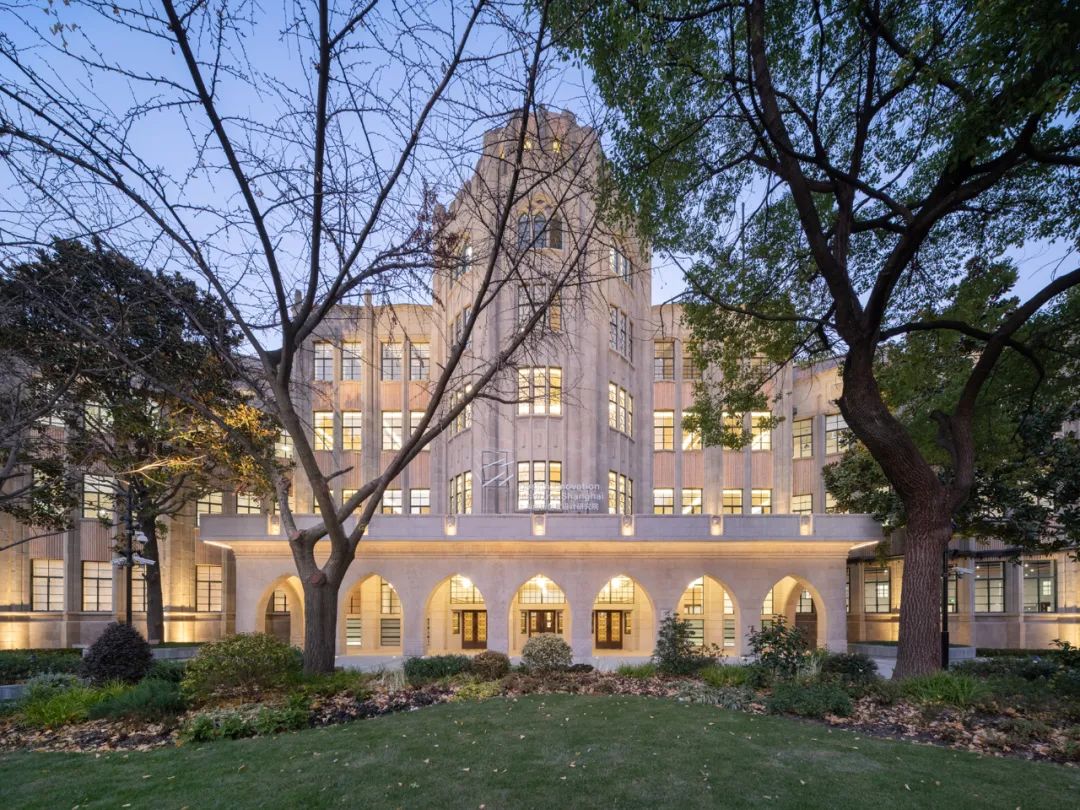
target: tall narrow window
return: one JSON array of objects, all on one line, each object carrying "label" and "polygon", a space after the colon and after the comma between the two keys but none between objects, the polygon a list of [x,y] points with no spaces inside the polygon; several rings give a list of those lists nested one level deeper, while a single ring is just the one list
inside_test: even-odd
[{"label": "tall narrow window", "polygon": [[64,587],[63,560],[57,559],[31,559],[31,606],[33,611],[60,611],[64,609]]},{"label": "tall narrow window", "polygon": [[472,514],[472,471],[467,471],[451,478],[449,484],[449,509],[451,514]]},{"label": "tall narrow window", "polygon": [[674,363],[675,351],[674,342],[669,340],[663,340],[654,342],[654,380],[663,381],[674,379]]},{"label": "tall narrow window", "polygon": [[850,440],[850,432],[846,425],[844,417],[840,414],[831,414],[825,416],[825,454],[833,454],[843,452]]},{"label": "tall narrow window", "polygon": [[689,344],[684,343],[682,355],[682,372],[684,380],[693,382],[700,381],[703,376],[701,365],[696,359]]},{"label": "tall narrow window", "polygon": [[215,565],[196,565],[196,610],[200,612],[220,612],[222,608],[222,567]]},{"label": "tall narrow window", "polygon": [[691,514],[693,515],[702,514],[703,508],[703,497],[701,488],[690,488],[684,487],[682,490],[682,514],[686,515]]},{"label": "tall narrow window", "polygon": [[548,235],[547,241],[550,248],[559,249],[563,248],[562,225],[562,221],[558,215],[553,214],[549,220],[547,229]]},{"label": "tall narrow window", "polygon": [[316,341],[314,344],[314,379],[320,381],[331,381],[334,379],[333,370],[333,347],[331,343],[327,341]]},{"label": "tall narrow window", "polygon": [[674,450],[674,411],[654,411],[654,450],[659,451]]},{"label": "tall narrow window", "polygon": [[975,565],[974,591],[974,613],[1001,613],[1005,611],[1005,564],[1001,562],[982,562]]},{"label": "tall narrow window", "polygon": [[428,378],[430,369],[430,343],[411,343],[409,351],[410,363],[410,379],[415,380],[425,380]]},{"label": "tall narrow window", "polygon": [[813,435],[812,428],[813,420],[809,418],[792,421],[793,458],[797,459],[806,458],[811,458],[813,455]]},{"label": "tall narrow window", "polygon": [[361,450],[362,444],[362,412],[358,411],[342,411],[342,444],[343,450],[352,451],[357,451]]},{"label": "tall narrow window", "polygon": [[314,435],[313,450],[319,450],[332,451],[334,448],[334,415],[332,411],[316,411],[313,418],[314,428]]},{"label": "tall narrow window", "polygon": [[113,566],[108,562],[100,562],[84,561],[82,565],[82,610],[88,612],[107,612],[113,609]]},{"label": "tall narrow window", "polygon": [[403,439],[403,414],[399,411],[383,411],[381,415],[382,419],[382,449],[394,451],[402,449]]},{"label": "tall narrow window", "polygon": [[702,438],[700,432],[690,428],[687,424],[687,419],[690,414],[687,412],[683,412],[682,417],[682,449],[686,451],[701,450],[703,446]]},{"label": "tall narrow window", "polygon": [[888,613],[891,609],[891,584],[890,569],[883,567],[866,567],[864,571],[864,613]]},{"label": "tall narrow window", "polygon": [[347,341],[342,344],[341,377],[342,381],[359,381],[361,378],[362,356],[362,343],[355,341]]},{"label": "tall narrow window", "polygon": [[473,258],[473,249],[470,243],[466,242],[460,251],[457,262],[455,263],[452,275],[454,281],[467,274],[471,270]]},{"label": "tall narrow window", "polygon": [[533,217],[532,226],[533,224],[533,247],[537,247],[542,248],[547,246],[546,239],[546,218],[542,215],[538,214]]},{"label": "tall narrow window", "polygon": [[722,493],[722,506],[723,514],[741,514],[743,511],[743,489],[724,489]]},{"label": "tall narrow window", "polygon": [[613,275],[618,278],[629,283],[632,271],[632,266],[630,260],[620,248],[612,247],[609,251],[609,261],[610,269]]},{"label": "tall narrow window", "polygon": [[659,514],[670,515],[674,514],[674,490],[671,488],[654,488],[653,493],[653,510],[654,514]]},{"label": "tall narrow window", "polygon": [[609,471],[608,486],[608,505],[609,513],[626,515],[633,514],[633,480],[627,476],[613,471]]},{"label": "tall narrow window", "polygon": [[401,606],[399,597],[395,589],[388,581],[380,578],[380,613],[384,615],[399,615],[401,612]]},{"label": "tall narrow window", "polygon": [[93,519],[107,518],[112,514],[116,497],[115,488],[115,479],[107,476],[91,475],[83,475],[82,507],[82,518]]},{"label": "tall narrow window", "polygon": [[[409,430],[410,436],[415,434],[421,424],[425,411],[410,411],[409,414],[410,421],[409,426]],[[431,446],[429,442],[423,449],[425,451],[430,450]]]},{"label": "tall narrow window", "polygon": [[1056,577],[1055,562],[1050,560],[1024,562],[1023,569],[1024,613],[1052,613],[1057,611],[1056,590]]},{"label": "tall narrow window", "polygon": [[531,225],[531,217],[527,214],[523,214],[519,216],[517,224],[517,247],[523,250],[530,247],[532,238]]},{"label": "tall narrow window", "polygon": [[751,412],[751,442],[750,446],[752,451],[770,451],[772,448],[772,430],[769,425],[773,415],[769,412]]},{"label": "tall narrow window", "polygon": [[403,346],[399,343],[386,342],[381,344],[380,378],[384,381],[401,381],[403,372],[402,366],[403,360]]},{"label": "tall narrow window", "polygon": [[281,429],[275,442],[275,455],[280,458],[293,459],[293,445],[292,438],[287,431]]}]

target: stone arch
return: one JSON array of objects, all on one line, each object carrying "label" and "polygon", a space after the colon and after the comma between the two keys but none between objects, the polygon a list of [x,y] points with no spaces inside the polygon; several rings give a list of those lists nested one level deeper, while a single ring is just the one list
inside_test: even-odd
[{"label": "stone arch", "polygon": [[356,579],[347,591],[342,592],[339,605],[338,652],[344,655],[370,655],[397,656],[402,655],[405,626],[405,610],[400,594],[390,581],[377,572],[368,572]]},{"label": "stone arch", "polygon": [[654,603],[647,590],[637,578],[624,573],[619,573],[609,578],[593,597],[590,616],[592,640],[592,655],[597,656],[637,656],[650,655],[653,651],[657,628],[657,617]]},{"label": "stone arch", "polygon": [[689,581],[680,595],[674,611],[680,618],[691,622],[695,636],[705,648],[717,648],[726,656],[739,655],[742,648],[740,604],[734,592],[726,582],[706,572]]},{"label": "stone arch", "polygon": [[489,605],[480,589],[472,579],[460,573],[455,573],[442,579],[430,591],[424,605],[425,632],[424,637],[424,651],[425,655],[450,654],[476,654],[488,648],[488,615]]},{"label": "stone arch", "polygon": [[544,632],[553,632],[560,635],[570,643],[572,626],[571,607],[566,591],[556,581],[539,572],[514,589],[508,608],[509,655],[519,655],[529,636]]},{"label": "stone arch", "polygon": [[[283,574],[275,579],[262,593],[256,606],[255,627],[256,632],[270,634],[287,641],[293,646],[302,647],[304,643],[304,600],[302,584],[297,574]],[[278,600],[277,595],[284,596],[284,605]]]},{"label": "stone arch", "polygon": [[817,588],[805,578],[795,574],[789,574],[776,581],[764,597],[760,609],[759,621],[768,621],[771,616],[783,616],[789,625],[802,629],[809,643],[814,646],[825,647],[828,637],[828,622],[825,601]]}]

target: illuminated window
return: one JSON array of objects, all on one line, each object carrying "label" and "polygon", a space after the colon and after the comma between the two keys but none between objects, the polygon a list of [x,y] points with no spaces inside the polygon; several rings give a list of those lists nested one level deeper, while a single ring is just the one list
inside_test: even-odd
[{"label": "illuminated window", "polygon": [[813,510],[813,498],[812,494],[800,494],[798,495],[793,495],[791,501],[791,510],[793,514],[812,514]]},{"label": "illuminated window", "polygon": [[222,567],[215,565],[196,565],[196,610],[200,612],[220,612],[222,608]]},{"label": "illuminated window", "polygon": [[618,386],[613,383],[608,384],[608,419],[610,427],[628,436],[633,436],[633,398],[626,389]]},{"label": "illuminated window", "polygon": [[361,450],[362,444],[362,413],[359,411],[342,411],[342,444],[343,450],[350,451],[357,451]]},{"label": "illuminated window", "polygon": [[557,332],[561,330],[561,294],[557,292],[553,295],[549,292],[548,285],[534,284],[527,285],[522,284],[517,291],[516,325],[519,329],[525,327],[532,319],[537,310],[546,305],[547,309],[544,317],[537,319],[536,328],[546,325],[552,331]]},{"label": "illuminated window", "polygon": [[743,510],[743,489],[724,489],[722,495],[722,506],[723,514],[741,514]]},{"label": "illuminated window", "polygon": [[561,461],[524,461],[517,463],[518,510],[523,511],[555,511],[561,509],[562,480]]},{"label": "illuminated window", "polygon": [[751,489],[751,514],[771,514],[771,503],[772,489]]},{"label": "illuminated window", "polygon": [[690,488],[684,487],[682,490],[682,514],[702,514],[703,508],[703,494],[701,488]]},{"label": "illuminated window", "polygon": [[430,343],[411,343],[409,348],[410,370],[410,379],[415,380],[427,380],[430,372]]},{"label": "illuminated window", "polygon": [[633,514],[633,480],[627,476],[613,471],[609,471],[608,484],[608,508],[610,514]]},{"label": "illuminated window", "polygon": [[450,581],[450,602],[453,604],[482,604],[484,600],[478,588],[466,577],[459,575],[453,575]]},{"label": "illuminated window", "polygon": [[834,514],[843,513],[844,511],[839,505],[834,495],[827,491],[825,492],[825,512],[829,514]]},{"label": "illuminated window", "polygon": [[399,615],[401,612],[401,606],[399,597],[395,589],[389,582],[384,579],[380,578],[380,612],[384,615]]},{"label": "illuminated window", "polygon": [[382,514],[387,514],[398,515],[403,514],[403,494],[401,489],[386,489],[381,500],[380,510]]},{"label": "illuminated window", "polygon": [[470,470],[450,478],[449,487],[449,506],[451,514],[472,514],[472,474]]},{"label": "illuminated window", "polygon": [[682,449],[686,451],[701,450],[703,446],[702,438],[700,432],[692,429],[687,425],[687,419],[690,414],[687,412],[683,412],[682,417]]},{"label": "illuminated window", "polygon": [[332,451],[334,448],[334,415],[332,411],[315,411],[313,420],[314,430],[313,450]]},{"label": "illuminated window", "polygon": [[671,488],[654,488],[653,493],[653,510],[654,514],[662,514],[669,515],[674,514],[674,490]]},{"label": "illuminated window", "polygon": [[[449,432],[452,436],[464,430],[471,428],[472,424],[472,399],[458,411],[451,424]],[[459,407],[461,402],[471,393],[471,385],[467,385],[464,390],[459,389],[451,393],[450,398],[450,405],[451,409],[455,409]]]},{"label": "illuminated window", "polygon": [[801,588],[796,606],[796,614],[810,614],[816,612],[812,597],[808,590]]},{"label": "illuminated window", "polygon": [[291,436],[285,430],[281,430],[275,442],[275,455],[280,458],[293,459],[293,444]]},{"label": "illuminated window", "polygon": [[354,341],[347,341],[342,344],[342,358],[341,377],[343,381],[357,381],[361,379],[362,354],[362,343]]},{"label": "illuminated window", "polygon": [[825,415],[825,454],[833,454],[843,452],[852,438],[843,416],[839,414]]},{"label": "illuminated window", "polygon": [[518,388],[518,402],[517,409],[519,414],[542,414],[560,415],[562,410],[562,369],[557,367],[524,367],[517,370]]},{"label": "illuminated window", "polygon": [[869,567],[864,570],[864,613],[886,613],[890,612],[891,577],[889,569],[884,567]]},{"label": "illuminated window", "polygon": [[669,340],[655,341],[654,346],[654,380],[674,380],[674,369],[675,347],[674,342]]},{"label": "illuminated window", "polygon": [[704,612],[704,578],[702,577],[693,581],[684,593],[682,600],[681,611],[681,615],[702,615]]},{"label": "illuminated window", "polygon": [[634,581],[629,577],[620,575],[612,578],[601,590],[596,600],[599,603],[624,604],[632,604],[635,600],[635,588]]},{"label": "illuminated window", "polygon": [[1050,560],[1024,562],[1023,570],[1024,612],[1031,613],[1051,613],[1057,611],[1056,590],[1056,575],[1055,562]]},{"label": "illuminated window", "polygon": [[659,451],[674,450],[674,411],[654,411],[654,450]]},{"label": "illuminated window", "polygon": [[1001,613],[1005,611],[1005,566],[1003,562],[982,562],[975,565],[974,593],[974,613]]},{"label": "illuminated window", "polygon": [[314,343],[314,379],[320,381],[331,381],[334,379],[333,368],[333,348],[332,344],[326,341],[318,341]]},{"label": "illuminated window", "polygon": [[383,411],[381,415],[382,423],[382,449],[392,451],[401,449],[403,442],[403,415],[401,411]]},{"label": "illuminated window", "polygon": [[430,502],[430,489],[424,488],[415,488],[410,490],[410,514],[430,514],[431,505]]},{"label": "illuminated window", "polygon": [[808,418],[807,419],[795,420],[792,424],[793,458],[811,458],[813,455],[813,433],[812,428],[813,420]]},{"label": "illuminated window", "polygon": [[236,501],[236,514],[243,515],[259,514],[261,511],[261,498],[257,495],[247,492],[237,492],[235,497]]},{"label": "illuminated window", "polygon": [[403,344],[386,342],[381,344],[380,373],[380,379],[384,381],[398,381],[402,379],[403,369]]},{"label": "illuminated window", "polygon": [[116,496],[115,491],[115,480],[109,476],[89,475],[83,475],[82,514],[83,518],[92,519],[107,518],[111,516]]},{"label": "illuminated window", "polygon": [[566,600],[564,592],[557,584],[542,575],[538,575],[532,578],[521,587],[518,593],[518,601],[522,604],[564,604]]},{"label": "illuminated window", "polygon": [[270,612],[275,613],[288,613],[288,595],[284,590],[276,589],[272,594],[270,602]]},{"label": "illuminated window", "polygon": [[774,589],[770,589],[767,593],[763,601],[761,613],[762,616],[771,616],[775,615],[774,598]]},{"label": "illuminated window", "polygon": [[196,525],[199,525],[202,515],[218,515],[223,514],[224,493],[220,491],[205,493],[198,498],[196,502]]},{"label": "illuminated window", "polygon": [[82,562],[82,610],[89,612],[107,612],[113,610],[113,566],[107,562],[88,562]]},{"label": "illuminated window", "polygon": [[31,559],[31,605],[33,611],[60,611],[64,609],[64,587],[63,560],[57,559]]},{"label": "illuminated window", "polygon": [[751,441],[750,446],[752,451],[768,451],[772,449],[772,429],[768,426],[771,421],[773,415],[769,412],[751,412]]}]

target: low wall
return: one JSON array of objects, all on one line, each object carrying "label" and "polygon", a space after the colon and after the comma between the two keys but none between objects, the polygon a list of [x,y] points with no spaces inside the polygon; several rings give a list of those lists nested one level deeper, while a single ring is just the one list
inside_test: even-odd
[{"label": "low wall", "polygon": [[[854,642],[849,644],[849,651],[853,653],[861,653],[874,658],[896,658],[898,647],[894,645],[884,645]],[[949,654],[950,662],[975,659],[975,648],[971,646],[951,646]]]}]

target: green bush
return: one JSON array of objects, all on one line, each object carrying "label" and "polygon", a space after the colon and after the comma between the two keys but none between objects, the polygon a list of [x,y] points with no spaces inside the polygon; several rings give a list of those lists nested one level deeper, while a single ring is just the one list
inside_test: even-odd
[{"label": "green bush", "polygon": [[619,666],[616,671],[619,676],[637,679],[647,679],[656,676],[658,670],[655,663],[650,662],[642,664],[624,664]]},{"label": "green bush", "polygon": [[522,663],[531,671],[543,672],[557,670],[564,670],[570,667],[572,660],[572,651],[568,643],[560,635],[549,633],[542,633],[529,638],[522,649]]},{"label": "green bush", "polygon": [[810,648],[802,631],[788,624],[783,616],[775,616],[771,623],[749,633],[748,638],[751,650],[757,657],[757,663],[775,679],[789,680],[796,677],[805,666],[810,657]]},{"label": "green bush", "polygon": [[152,648],[135,628],[126,624],[115,622],[107,626],[100,637],[92,644],[83,659],[79,674],[96,684],[117,681],[135,683],[145,677],[153,662]]},{"label": "green bush", "polygon": [[499,680],[510,672],[510,658],[504,654],[496,651],[487,650],[480,653],[471,659],[471,671],[481,678],[488,681]]},{"label": "green bush", "polygon": [[821,718],[827,715],[848,716],[852,710],[851,697],[841,688],[835,684],[827,682],[813,682],[781,681],[776,683],[766,702],[766,708],[772,714],[791,714],[803,717]]},{"label": "green bush", "polygon": [[921,703],[939,703],[962,708],[969,708],[986,699],[990,695],[990,690],[986,683],[969,675],[943,671],[929,675],[914,677],[901,681],[901,691],[904,696]]},{"label": "green bush", "polygon": [[186,710],[186,703],[177,682],[147,678],[131,688],[102,700],[90,708],[90,719],[109,718],[135,719],[146,722],[162,723],[172,721]]},{"label": "green bush", "polygon": [[463,655],[439,655],[426,657],[412,657],[407,659],[403,666],[405,677],[411,685],[415,686],[442,678],[468,672],[470,668],[470,658]]},{"label": "green bush", "polygon": [[1059,661],[1052,656],[1000,656],[996,657],[958,662],[951,667],[951,671],[983,678],[1017,677],[1032,681],[1051,678],[1061,667]]},{"label": "green bush", "polygon": [[355,670],[347,669],[340,669],[330,673],[324,673],[304,675],[300,684],[294,689],[294,693],[308,698],[319,697],[326,698],[341,694],[347,694],[358,700],[363,700],[370,696],[372,691],[370,685],[373,676]]},{"label": "green bush", "polygon": [[715,656],[704,654],[693,642],[690,623],[674,614],[670,614],[661,621],[655,649],[652,658],[660,673],[671,675],[686,675],[694,673],[713,662]]},{"label": "green bush", "polygon": [[8,650],[0,651],[0,684],[7,684],[25,681],[33,676],[45,673],[78,673],[82,658],[81,650],[73,649],[32,649],[30,650]]},{"label": "green bush", "polygon": [[714,687],[729,687],[746,685],[750,682],[751,673],[748,667],[729,665],[713,665],[704,668],[698,673],[700,678],[707,684]]},{"label": "green bush", "polygon": [[176,683],[181,683],[186,672],[187,664],[187,660],[154,660],[146,676],[148,678]]},{"label": "green bush", "polygon": [[46,699],[54,695],[86,684],[73,673],[50,673],[36,675],[27,681],[24,686],[24,691],[21,699],[25,702]]},{"label": "green bush", "polygon": [[1065,668],[1072,669],[1080,669],[1080,647],[1072,645],[1069,641],[1060,639],[1053,639],[1052,644],[1056,649],[1054,654]]},{"label": "green bush", "polygon": [[38,728],[55,728],[85,721],[89,718],[91,709],[98,703],[116,696],[128,689],[123,683],[117,682],[98,687],[80,685],[66,690],[44,693],[33,699],[24,701],[20,706],[17,716],[23,724]]},{"label": "green bush", "polygon": [[283,706],[248,707],[239,709],[210,711],[193,715],[186,719],[180,730],[179,738],[182,743],[193,743],[267,735],[306,728],[310,723],[310,711],[306,702],[299,696],[294,696]]},{"label": "green bush", "polygon": [[302,660],[294,649],[286,643],[266,634],[238,634],[203,646],[195,658],[188,663],[182,682],[183,692],[199,703],[212,698],[233,696],[254,697],[263,692],[281,688],[298,680],[302,669]]},{"label": "green bush", "polygon": [[828,653],[821,662],[821,673],[828,676],[833,676],[845,685],[858,686],[864,686],[878,680],[878,668],[876,662],[867,655],[860,653]]},{"label": "green bush", "polygon": [[452,699],[455,701],[479,701],[489,699],[498,696],[502,694],[502,686],[498,681],[490,680],[485,681],[475,682],[466,684],[459,688]]},{"label": "green bush", "polygon": [[1061,669],[1053,678],[1050,682],[1052,690],[1059,695],[1070,698],[1080,698],[1080,669]]}]

